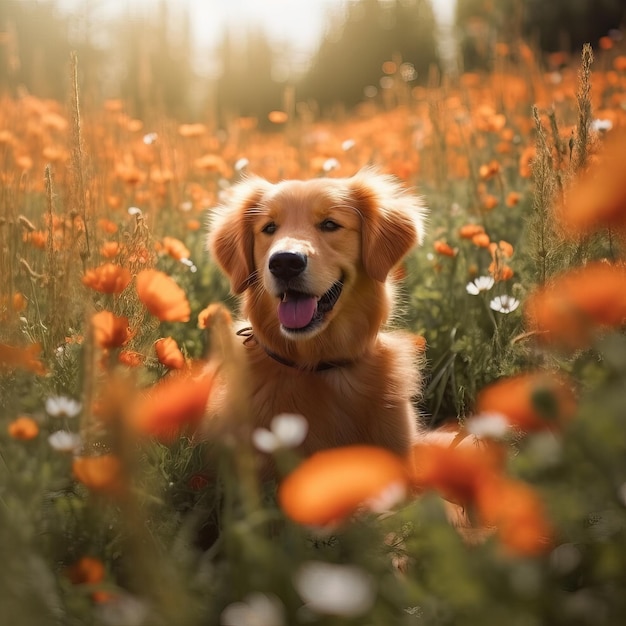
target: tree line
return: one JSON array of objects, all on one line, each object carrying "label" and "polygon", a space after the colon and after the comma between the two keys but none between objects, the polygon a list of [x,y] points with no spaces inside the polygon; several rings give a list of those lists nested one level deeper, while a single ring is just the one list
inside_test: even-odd
[{"label": "tree line", "polygon": [[[327,15],[327,30],[307,68],[295,75],[275,70],[292,52],[270,40],[261,29],[251,30],[243,40],[226,31],[214,45],[211,73],[199,69],[191,34],[190,17],[186,4],[158,0],[151,9],[131,9],[102,21],[101,12],[106,0],[85,0],[73,14],[62,13],[55,0],[7,0],[0,4],[0,92],[15,95],[23,92],[62,100],[67,94],[69,77],[68,64],[72,50],[78,54],[83,97],[94,102],[113,96],[123,98],[132,107],[132,114],[142,117],[154,112],[186,120],[205,117],[210,110],[222,122],[229,116],[252,116],[265,121],[269,112],[295,106],[294,102],[305,103],[316,116],[340,107],[348,109],[368,98],[384,98],[386,93],[401,93],[403,88],[438,80],[443,71],[437,23],[430,0],[351,0]],[[454,28],[458,70],[489,70],[493,64],[495,44],[523,38],[540,51],[579,50],[584,42],[595,44],[613,29],[619,29],[626,15],[626,0],[457,0]]]}]

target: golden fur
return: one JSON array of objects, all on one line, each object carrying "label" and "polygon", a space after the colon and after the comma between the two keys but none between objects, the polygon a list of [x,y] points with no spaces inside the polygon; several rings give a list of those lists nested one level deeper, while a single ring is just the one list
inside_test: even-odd
[{"label": "golden fur", "polygon": [[[380,445],[404,456],[418,435],[419,421],[413,403],[421,388],[420,354],[410,333],[382,330],[392,314],[394,302],[393,268],[422,240],[424,210],[419,199],[405,191],[396,180],[366,168],[349,179],[320,178],[306,181],[291,180],[273,184],[255,176],[240,183],[232,190],[231,198],[213,215],[209,238],[210,253],[229,279],[233,293],[241,296],[242,327],[251,327],[252,337],[237,339],[234,346],[246,367],[225,375],[226,389],[214,395],[210,411],[212,420],[228,412],[228,398],[236,397],[240,407],[243,398],[254,427],[267,425],[279,413],[301,413],[309,422],[309,432],[301,450],[306,454],[325,448],[358,443]],[[317,302],[312,321],[301,309],[313,306],[314,298]],[[289,276],[291,259],[301,265],[296,276]],[[284,306],[283,319],[296,320],[282,325],[278,306]]]}]

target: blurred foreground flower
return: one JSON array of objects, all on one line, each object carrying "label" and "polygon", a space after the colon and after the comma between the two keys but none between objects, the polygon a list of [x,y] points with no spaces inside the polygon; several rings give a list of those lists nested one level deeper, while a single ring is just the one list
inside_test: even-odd
[{"label": "blurred foreground flower", "polygon": [[111,263],[106,263],[93,269],[86,271],[82,279],[84,285],[99,292],[120,294],[127,287],[131,280],[131,273],[127,268]]},{"label": "blurred foreground flower", "polygon": [[146,307],[150,313],[162,321],[176,321],[185,322],[189,321],[191,312],[189,303],[183,290],[171,277],[157,270],[142,270],[137,276],[137,293],[140,300]]},{"label": "blurred foreground flower", "polygon": [[307,607],[316,613],[350,618],[362,615],[372,608],[376,598],[376,585],[371,575],[363,569],[350,565],[334,564],[317,561],[310,561],[303,564],[295,574],[294,585]]},{"label": "blurred foreground flower", "polygon": [[364,445],[355,445],[319,451],[304,461],[280,484],[278,494],[280,505],[288,517],[302,524],[321,527],[344,520],[369,500],[374,500],[392,485],[398,485],[404,495],[408,485],[408,474],[404,461],[386,449]]},{"label": "blurred foreground flower", "polygon": [[229,604],[222,612],[220,618],[220,626],[284,626],[285,622],[285,612],[284,607],[278,598],[272,595],[257,592],[249,594],[242,601]]},{"label": "blurred foreground flower", "polygon": [[131,422],[136,431],[141,434],[153,436],[165,442],[174,440],[187,427],[195,430],[204,416],[215,378],[216,371],[208,366],[200,366],[187,371],[173,371],[146,391],[131,410]]},{"label": "blurred foreground flower", "polygon": [[7,430],[10,436],[15,439],[24,441],[33,439],[37,437],[39,433],[39,427],[37,423],[33,418],[26,416],[20,416],[8,424]]},{"label": "blurred foreground flower", "polygon": [[48,441],[51,447],[58,452],[67,453],[74,453],[82,446],[82,440],[79,434],[65,430],[58,430],[48,436]]},{"label": "blurred foreground flower", "polygon": [[411,456],[411,482],[418,491],[435,490],[445,499],[463,506],[472,505],[476,502],[478,491],[484,483],[503,472],[506,458],[505,449],[497,444],[482,441],[473,437],[455,444],[431,442],[419,443],[413,446]]},{"label": "blurred foreground flower", "polygon": [[505,416],[511,425],[523,431],[535,431],[564,425],[562,424],[572,418],[576,410],[575,396],[570,384],[564,377],[544,372],[531,372],[500,380],[486,387],[479,392],[476,402],[476,410],[478,414],[495,413]]},{"label": "blurred foreground flower", "polygon": [[262,452],[271,453],[281,448],[294,448],[301,444],[304,440],[308,431],[308,422],[303,416],[295,414],[279,414],[273,418],[270,424],[270,429],[262,428],[258,428],[253,431],[252,436],[253,442],[256,448]]},{"label": "blurred foreground flower", "polygon": [[117,456],[110,454],[95,456],[78,456],[74,458],[72,468],[74,477],[91,491],[111,495],[118,495],[123,492],[124,487],[123,476],[123,470],[121,461]]},{"label": "blurred foreground flower", "polygon": [[608,132],[604,146],[588,170],[580,175],[566,192],[563,203],[557,207],[556,214],[562,228],[569,236],[585,234],[601,228],[612,227],[623,229],[626,225],[626,160],[624,156],[624,146],[626,142],[626,131],[621,129]]},{"label": "blurred foreground flower", "polygon": [[626,266],[600,262],[596,262],[570,270],[554,277],[551,282],[532,293],[525,303],[525,315],[529,328],[536,332],[539,340],[571,351],[588,346],[596,333],[603,330],[622,327],[626,320]]},{"label": "blurred foreground flower", "polygon": [[529,485],[511,479],[505,475],[506,448],[495,443],[465,438],[456,445],[428,444],[418,444],[413,448],[412,461],[413,466],[412,481],[417,489],[435,490],[445,499],[461,506],[469,515],[468,521],[477,524],[478,529],[494,531],[505,551],[520,556],[535,556],[549,549],[553,532],[539,495]]},{"label": "blurred foreground flower", "polygon": [[477,494],[477,509],[481,523],[489,527],[495,527],[498,538],[506,551],[519,556],[536,556],[544,553],[552,547],[553,530],[540,497],[530,486],[522,482],[502,477],[498,480],[489,481],[482,485]]}]

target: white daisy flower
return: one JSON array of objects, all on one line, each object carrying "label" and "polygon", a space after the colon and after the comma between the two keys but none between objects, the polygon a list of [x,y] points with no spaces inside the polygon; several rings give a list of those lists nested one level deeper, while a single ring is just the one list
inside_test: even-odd
[{"label": "white daisy flower", "polygon": [[519,300],[507,295],[501,295],[503,296],[498,296],[491,300],[490,304],[490,308],[495,311],[500,313],[507,314],[517,309],[520,303]]},{"label": "white daisy flower", "polygon": [[45,409],[49,416],[62,418],[66,417],[70,418],[75,417],[81,412],[82,408],[81,403],[77,401],[64,396],[52,396],[47,398],[45,404]]},{"label": "white daisy flower", "polygon": [[330,172],[340,167],[340,165],[339,161],[335,158],[328,158],[324,163],[322,168],[324,172]]},{"label": "white daisy flower", "polygon": [[142,215],[142,212],[140,208],[133,206],[132,206],[128,208],[128,214],[132,216],[138,216]]},{"label": "white daisy flower", "polygon": [[155,132],[151,132],[143,136],[143,143],[146,145],[150,145],[154,144],[157,140],[159,135]]},{"label": "white daisy flower", "polygon": [[506,438],[510,430],[510,425],[506,416],[499,413],[482,413],[468,418],[465,425],[467,431],[474,436],[481,438],[502,439]]},{"label": "white daisy flower", "polygon": [[348,139],[343,141],[341,145],[342,149],[342,150],[347,151],[354,147],[356,143],[354,139]]},{"label": "white daisy flower", "polygon": [[308,431],[308,422],[303,416],[296,414],[289,414],[285,413],[277,415],[273,418],[270,424],[270,429],[262,428],[258,428],[253,431],[252,436],[253,442],[256,448],[262,452],[271,453],[281,448],[294,448],[301,444],[304,440]]},{"label": "white daisy flower", "polygon": [[285,613],[284,608],[279,599],[274,596],[256,592],[252,593],[245,597],[243,601],[232,603],[225,608],[221,614],[220,619],[221,626],[284,626],[285,622]]},{"label": "white daisy flower", "polygon": [[301,566],[295,575],[294,582],[296,589],[308,608],[316,613],[347,617],[354,617],[366,613],[374,603],[376,595],[376,589],[374,579],[365,571],[355,566],[325,563],[317,561],[309,561]]},{"label": "white daisy flower", "polygon": [[593,119],[590,125],[591,129],[597,132],[605,132],[609,130],[613,127],[613,122],[609,119]]},{"label": "white daisy flower", "polygon": [[480,276],[475,279],[467,284],[466,287],[467,292],[472,295],[477,295],[485,291],[489,290],[493,287],[495,280],[490,276]]},{"label": "white daisy flower", "polygon": [[48,440],[51,447],[58,452],[71,453],[75,452],[81,447],[82,443],[80,435],[76,433],[64,430],[59,430],[49,435]]}]

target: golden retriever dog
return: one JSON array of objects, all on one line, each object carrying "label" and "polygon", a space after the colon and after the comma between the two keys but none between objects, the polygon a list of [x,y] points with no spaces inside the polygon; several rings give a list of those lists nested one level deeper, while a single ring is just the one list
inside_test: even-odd
[{"label": "golden retriever dog", "polygon": [[[238,381],[226,380],[231,395],[241,404],[243,394],[253,427],[267,427],[275,415],[292,412],[306,417],[310,428],[301,450],[306,455],[321,449],[352,444],[373,444],[405,456],[421,431],[414,401],[421,387],[420,352],[411,333],[385,330],[394,306],[394,269],[423,237],[425,209],[418,198],[408,192],[393,178],[368,168],[349,178],[318,178],[304,181],[290,180],[274,184],[253,176],[233,187],[230,199],[212,215],[208,250],[229,279],[232,292],[240,296],[242,317],[235,347],[246,365]],[[220,414],[220,394],[214,394],[209,412]]]}]

